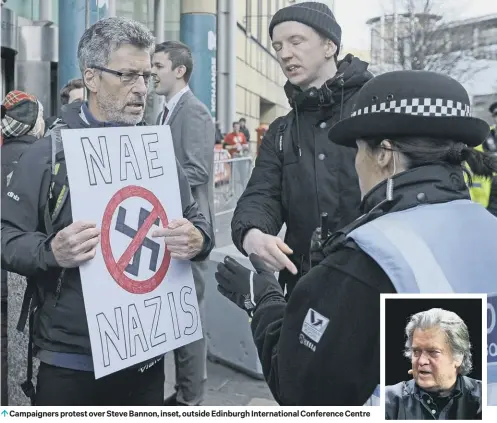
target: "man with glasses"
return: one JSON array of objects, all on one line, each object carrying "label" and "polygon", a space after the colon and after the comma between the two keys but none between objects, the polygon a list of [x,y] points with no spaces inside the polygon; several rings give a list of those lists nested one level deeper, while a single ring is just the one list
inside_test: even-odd
[{"label": "man with glasses", "polygon": [[[28,276],[28,286],[35,286],[33,299],[36,310],[30,317],[34,350],[41,362],[37,383],[36,395],[34,395],[29,373],[25,391],[36,405],[66,406],[87,405],[162,405],[164,397],[164,361],[161,356],[96,380],[93,370],[89,334],[78,267],[95,256],[101,233],[94,221],[72,221],[69,197],[60,208],[57,199],[57,183],[66,179],[60,175],[65,166],[62,150],[56,154],[59,172],[52,176],[52,146],[50,137],[46,137],[27,151],[20,160],[17,171],[11,180],[10,190],[16,194],[2,200],[2,264],[7,270]],[[72,103],[61,113],[64,128],[97,128],[138,125],[142,122],[146,97],[151,75],[151,56],[154,50],[154,38],[150,31],[140,23],[120,18],[108,18],[99,21],[85,31],[79,43],[77,54],[84,83],[88,93],[88,103]],[[173,258],[188,260],[203,260],[213,248],[213,229],[199,211],[197,203],[192,199],[188,180],[178,164],[178,176],[184,217],[156,231],[155,235],[162,236]],[[59,207],[56,219],[49,219],[54,216],[52,206]]]}]

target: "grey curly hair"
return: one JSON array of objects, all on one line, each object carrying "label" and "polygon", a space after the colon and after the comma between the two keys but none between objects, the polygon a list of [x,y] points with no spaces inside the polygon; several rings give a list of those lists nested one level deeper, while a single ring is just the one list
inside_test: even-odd
[{"label": "grey curly hair", "polygon": [[155,40],[153,35],[147,27],[139,22],[132,20],[119,17],[112,17],[101,19],[87,29],[83,34],[78,45],[77,55],[81,72],[83,74],[85,70],[92,65],[104,67],[108,64],[111,53],[123,45],[128,44],[147,50],[152,54],[155,48]]},{"label": "grey curly hair", "polygon": [[472,369],[472,358],[470,338],[467,326],[461,318],[456,313],[439,308],[438,307],[412,315],[405,329],[406,339],[404,355],[411,360],[412,354],[412,342],[415,329],[427,330],[438,326],[445,334],[447,342],[451,349],[452,355],[456,360],[461,360],[462,364],[458,369],[458,373],[464,376],[470,373]]}]

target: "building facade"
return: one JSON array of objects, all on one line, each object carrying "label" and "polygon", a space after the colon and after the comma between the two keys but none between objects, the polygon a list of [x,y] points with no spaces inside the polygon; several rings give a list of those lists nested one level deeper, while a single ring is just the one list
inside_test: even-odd
[{"label": "building facade", "polygon": [[446,23],[442,23],[442,16],[425,13],[413,14],[405,13],[385,15],[373,18],[367,21],[371,32],[371,65],[374,73],[380,73],[397,69],[425,69],[448,74],[461,82],[468,91],[473,100],[473,114],[491,122],[488,106],[497,93],[497,14]]}]

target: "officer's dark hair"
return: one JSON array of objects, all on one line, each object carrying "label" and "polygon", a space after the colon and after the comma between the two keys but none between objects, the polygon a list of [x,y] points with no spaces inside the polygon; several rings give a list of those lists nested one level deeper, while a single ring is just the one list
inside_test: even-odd
[{"label": "officer's dark hair", "polygon": [[167,41],[156,45],[155,53],[167,53],[169,59],[172,63],[172,68],[173,70],[180,66],[184,66],[186,70],[184,76],[184,81],[188,83],[189,80],[193,71],[193,59],[191,49],[185,44],[181,42],[177,41]]},{"label": "officer's dark hair", "polygon": [[240,125],[240,122],[239,121],[235,121],[232,123],[232,127],[234,127],[236,125]]},{"label": "officer's dark hair", "polygon": [[443,163],[462,166],[465,171],[464,162],[468,164],[473,174],[479,176],[491,178],[497,170],[497,156],[484,152],[480,152],[462,143],[447,139],[441,139],[426,137],[398,137],[394,139],[386,137],[377,137],[373,139],[363,139],[372,151],[382,148],[380,145],[382,141],[386,139],[390,141],[392,145],[392,150],[403,154],[406,160],[406,165],[408,169],[419,167],[425,165],[439,163]]}]

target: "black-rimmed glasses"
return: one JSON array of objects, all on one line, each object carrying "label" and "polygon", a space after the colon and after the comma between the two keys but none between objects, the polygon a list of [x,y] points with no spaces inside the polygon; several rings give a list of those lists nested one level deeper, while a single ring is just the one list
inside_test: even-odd
[{"label": "black-rimmed glasses", "polygon": [[130,85],[135,84],[138,80],[140,76],[143,77],[145,85],[148,85],[152,76],[152,73],[145,73],[141,74],[132,72],[122,72],[94,65],[88,67],[95,69],[108,73],[118,76],[120,79],[122,84],[126,85]]}]

